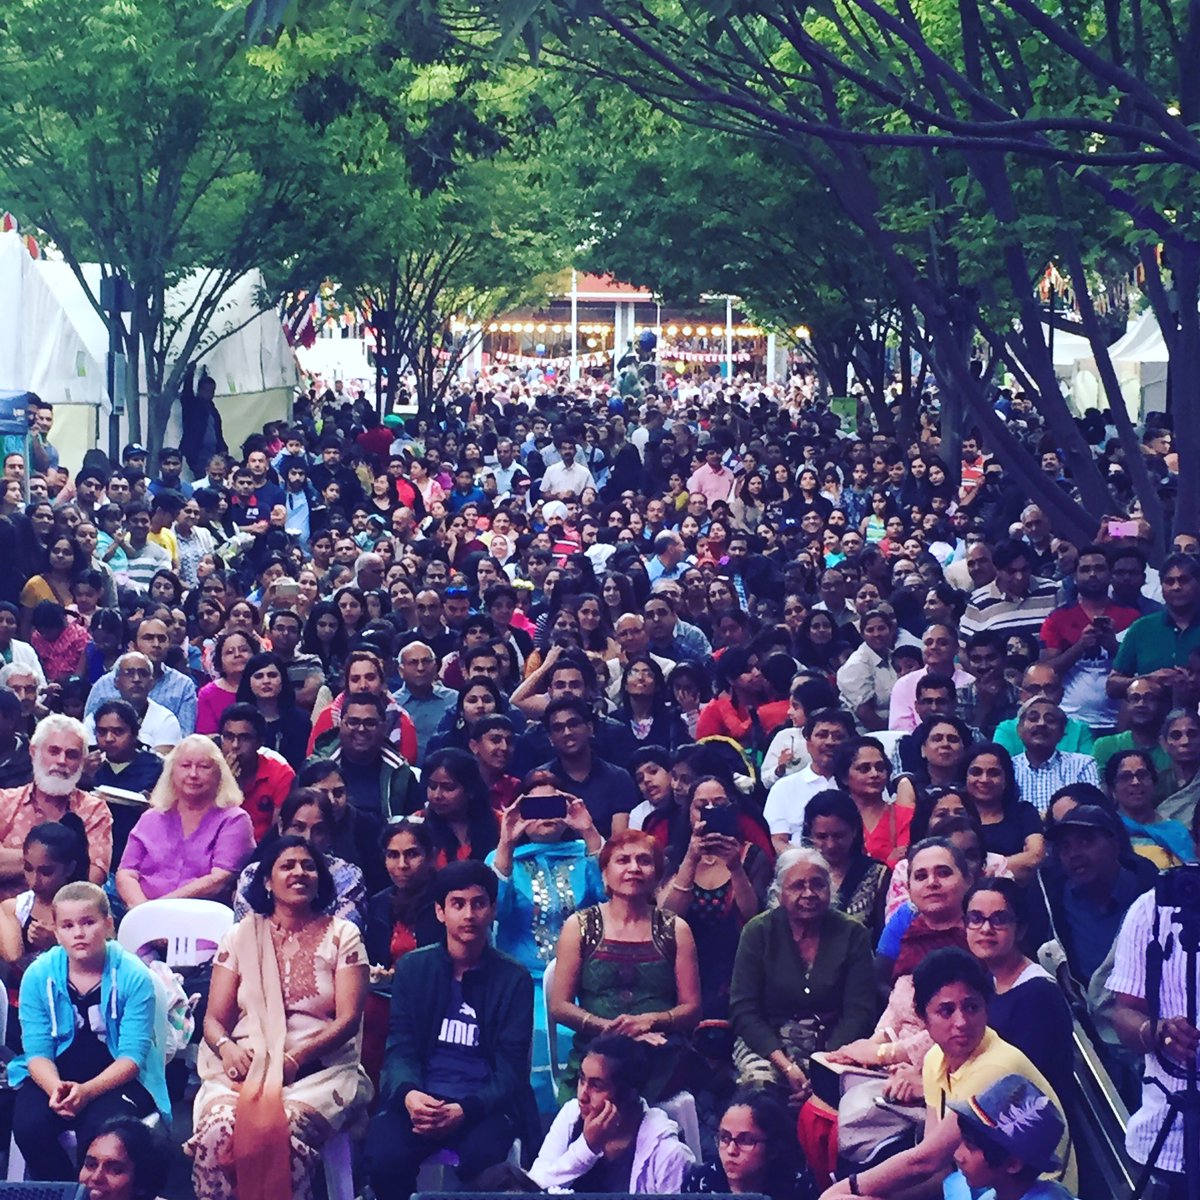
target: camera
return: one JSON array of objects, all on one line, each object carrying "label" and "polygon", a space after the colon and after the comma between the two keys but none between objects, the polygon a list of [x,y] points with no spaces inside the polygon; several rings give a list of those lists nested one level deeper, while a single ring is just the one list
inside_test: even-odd
[{"label": "camera", "polygon": [[1200,864],[1186,864],[1160,873],[1155,884],[1155,896],[1158,907],[1183,909],[1200,916]]}]

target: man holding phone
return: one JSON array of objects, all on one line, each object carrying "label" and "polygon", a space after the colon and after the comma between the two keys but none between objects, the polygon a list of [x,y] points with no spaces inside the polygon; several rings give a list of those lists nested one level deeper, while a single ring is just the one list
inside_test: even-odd
[{"label": "man holding phone", "polygon": [[1119,705],[1107,692],[1107,682],[1118,647],[1118,637],[1140,616],[1136,610],[1115,603],[1110,599],[1111,568],[1108,554],[1102,545],[1092,544],[1081,547],[1075,574],[1077,602],[1054,610],[1043,623],[1040,636],[1043,647],[1041,661],[1055,670],[1062,681],[1062,709],[1069,717],[1096,731],[1096,737],[1113,732],[1117,724]]}]

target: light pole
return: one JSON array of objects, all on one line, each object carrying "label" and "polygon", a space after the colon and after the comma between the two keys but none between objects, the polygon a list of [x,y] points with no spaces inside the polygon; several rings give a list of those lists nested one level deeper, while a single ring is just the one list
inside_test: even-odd
[{"label": "light pole", "polygon": [[[134,287],[119,273],[114,273],[100,280],[100,305],[107,315],[108,331],[108,348],[106,362],[106,380],[110,404],[109,427],[109,460],[115,466],[120,464],[120,418],[125,413],[128,383],[126,356],[122,353],[121,342],[125,332],[122,314],[132,312],[134,301]],[[134,379],[135,403],[138,381]]]}]

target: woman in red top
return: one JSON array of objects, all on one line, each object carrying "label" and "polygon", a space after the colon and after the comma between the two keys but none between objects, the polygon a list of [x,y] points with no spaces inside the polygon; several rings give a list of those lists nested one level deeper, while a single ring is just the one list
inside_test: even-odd
[{"label": "woman in red top", "polygon": [[86,627],[76,616],[54,601],[40,600],[34,607],[31,620],[32,630],[30,642],[38,656],[47,680],[51,683],[58,683],[76,672],[89,637]]},{"label": "woman in red top", "polygon": [[892,868],[902,858],[909,843],[913,808],[890,802],[886,794],[890,780],[891,768],[887,755],[878,739],[860,736],[839,746],[834,758],[834,776],[839,786],[850,796],[863,819],[865,853]]},{"label": "woman in red top", "polygon": [[717,665],[720,693],[701,710],[696,729],[697,739],[715,736],[730,737],[748,750],[765,752],[771,732],[786,719],[788,701],[771,701],[768,685],[760,672],[758,654],[745,647],[732,645],[723,652]]},{"label": "woman in red top", "polygon": [[458,748],[448,748],[431,753],[425,760],[422,778],[425,795],[424,818],[435,844],[435,864],[439,868],[451,862],[471,858],[482,861],[496,847],[499,836],[498,821],[490,800],[490,792],[474,756]]}]

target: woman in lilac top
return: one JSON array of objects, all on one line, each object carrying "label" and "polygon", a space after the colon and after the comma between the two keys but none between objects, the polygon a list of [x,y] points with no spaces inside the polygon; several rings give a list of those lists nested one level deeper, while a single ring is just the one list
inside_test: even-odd
[{"label": "woman in lilac top", "polygon": [[217,637],[213,652],[214,679],[200,688],[197,698],[196,732],[202,734],[218,733],[221,714],[234,703],[245,668],[251,657],[261,651],[261,643],[255,634],[238,629],[227,629]]},{"label": "woman in lilac top", "polygon": [[150,808],[134,825],[115,877],[118,894],[128,907],[159,898],[203,898],[228,901],[237,875],[253,853],[254,845],[251,817],[241,806],[242,796],[226,760],[212,739],[196,734],[184,738],[167,757],[162,774],[150,798]]}]

